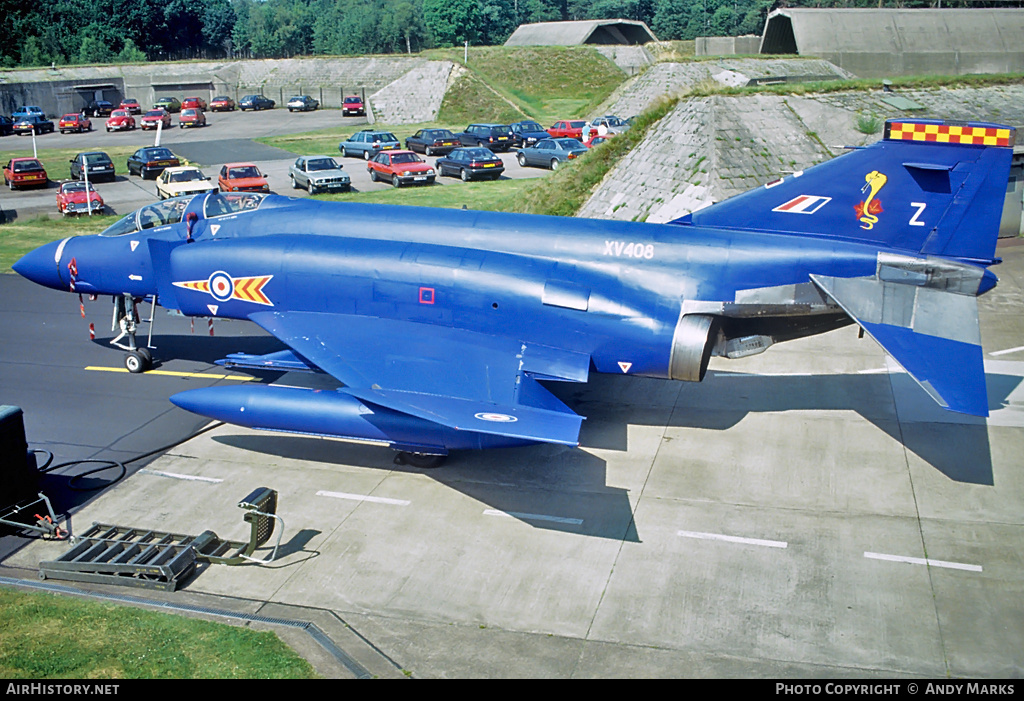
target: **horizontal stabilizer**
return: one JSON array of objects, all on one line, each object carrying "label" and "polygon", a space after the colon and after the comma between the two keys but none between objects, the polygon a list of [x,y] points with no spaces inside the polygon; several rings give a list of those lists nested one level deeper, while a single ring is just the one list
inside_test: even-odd
[{"label": "horizontal stabilizer", "polygon": [[812,275],[814,282],[839,305],[914,378],[938,404],[953,411],[978,416],[988,416],[988,403],[978,319],[977,297],[971,295],[929,287],[887,281],[876,278],[840,278]]}]

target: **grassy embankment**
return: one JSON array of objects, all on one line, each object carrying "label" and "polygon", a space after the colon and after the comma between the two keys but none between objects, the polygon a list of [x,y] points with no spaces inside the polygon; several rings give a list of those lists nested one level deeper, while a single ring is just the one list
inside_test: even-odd
[{"label": "grassy embankment", "polygon": [[48,594],[28,593],[0,587],[0,609],[5,623],[0,627],[0,677],[10,679],[150,679],[154,678],[195,679],[317,678],[314,669],[272,633],[128,607]]}]

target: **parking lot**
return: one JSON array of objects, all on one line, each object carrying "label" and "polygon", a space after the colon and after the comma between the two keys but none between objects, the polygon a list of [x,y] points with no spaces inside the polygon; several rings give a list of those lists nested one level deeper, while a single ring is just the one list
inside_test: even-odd
[{"label": "parking lot", "polygon": [[[311,131],[339,126],[370,128],[363,117],[342,117],[340,110],[289,113],[286,109],[278,108],[261,112],[209,112],[206,127],[181,129],[176,126],[160,133],[160,144],[169,148],[177,155],[200,165],[204,173],[215,182],[221,165],[227,162],[253,162],[265,173],[274,193],[306,198],[307,192],[290,188],[288,169],[296,157],[292,153],[256,142],[254,138]],[[102,118],[95,118],[91,133],[48,134],[36,136],[38,149],[62,148],[89,151],[121,146],[141,147],[154,145],[156,137],[155,131],[104,132]],[[134,176],[118,175],[115,182],[95,185],[112,213],[125,214],[156,199],[155,183]],[[47,213],[56,215],[54,181],[69,177],[64,168],[48,173],[51,180],[50,188],[0,192],[0,207],[11,216],[24,217]],[[391,188],[387,182],[371,182],[364,163],[357,158],[342,158],[336,146],[329,153],[349,172],[354,190],[364,192]],[[519,166],[512,151],[500,154],[505,165],[504,178],[524,178],[545,176],[549,170]],[[9,136],[0,139],[0,153],[32,148],[29,137]],[[446,177],[437,179],[435,186],[462,186],[461,180]],[[402,141],[414,132],[414,128],[389,128]],[[453,131],[466,125],[452,125]],[[125,164],[117,162],[118,169],[123,169]]]}]

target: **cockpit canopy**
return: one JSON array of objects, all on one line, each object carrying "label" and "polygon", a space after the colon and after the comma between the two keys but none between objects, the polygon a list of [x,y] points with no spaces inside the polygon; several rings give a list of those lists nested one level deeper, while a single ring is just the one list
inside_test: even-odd
[{"label": "cockpit canopy", "polygon": [[[142,230],[179,223],[194,196],[184,196],[165,200],[145,206],[126,216],[102,232],[100,236],[110,237],[123,236]],[[196,196],[205,198],[203,205],[204,218],[209,218],[257,210],[267,195],[260,193],[249,193],[214,193]]]}]

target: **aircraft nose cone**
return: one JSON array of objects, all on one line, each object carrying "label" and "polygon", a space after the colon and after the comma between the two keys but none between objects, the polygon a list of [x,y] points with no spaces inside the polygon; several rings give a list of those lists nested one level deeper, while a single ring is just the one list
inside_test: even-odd
[{"label": "aircraft nose cone", "polygon": [[26,254],[12,266],[14,271],[37,284],[59,290],[66,290],[68,285],[61,279],[58,258],[64,242],[55,241],[44,245]]}]

